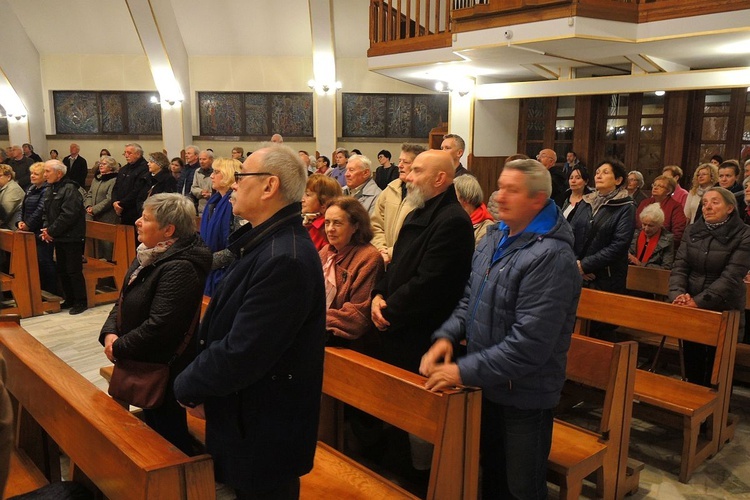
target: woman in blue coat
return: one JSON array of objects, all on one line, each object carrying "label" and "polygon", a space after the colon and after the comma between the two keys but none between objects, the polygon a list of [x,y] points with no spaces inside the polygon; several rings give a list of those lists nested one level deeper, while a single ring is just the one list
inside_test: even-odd
[{"label": "woman in blue coat", "polygon": [[240,171],[241,165],[239,160],[219,158],[214,161],[211,177],[214,194],[209,198],[201,218],[200,234],[204,241],[213,253],[213,264],[204,289],[204,295],[212,296],[219,282],[224,275],[228,266],[234,261],[234,257],[227,247],[229,234],[239,227],[239,219],[233,216],[231,200],[232,192],[231,186],[235,182],[234,173]]}]

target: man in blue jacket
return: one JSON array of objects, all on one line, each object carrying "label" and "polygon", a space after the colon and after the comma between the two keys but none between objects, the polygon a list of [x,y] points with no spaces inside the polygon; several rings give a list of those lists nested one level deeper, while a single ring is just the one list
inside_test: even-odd
[{"label": "man in blue jacket", "polygon": [[212,298],[198,332],[198,356],[177,378],[174,385],[176,397],[194,416],[206,418],[206,446],[214,461],[216,480],[235,488],[238,498],[299,498],[299,477],[311,471],[315,452],[322,383],[325,335],[325,289],[320,258],[302,222],[300,201],[305,190],[307,172],[296,152],[285,146],[274,145],[257,151],[245,160],[240,172],[235,173],[233,212],[250,222],[230,235],[229,248],[237,259],[227,271]]},{"label": "man in blue jacket", "polygon": [[[553,420],[552,409],[557,405],[565,378],[565,368],[581,285],[573,248],[573,234],[567,222],[551,199],[551,176],[542,164],[533,160],[517,160],[506,165],[499,179],[497,199],[501,222],[489,228],[473,257],[471,275],[462,299],[451,316],[433,335],[435,342],[422,359],[419,372],[428,377],[426,387],[434,391],[460,384],[479,386],[483,391],[480,461],[483,469],[482,489],[484,498],[510,498],[539,499],[547,497],[546,464],[550,449]],[[467,355],[454,361],[453,353],[458,342],[465,338],[467,342]]]}]

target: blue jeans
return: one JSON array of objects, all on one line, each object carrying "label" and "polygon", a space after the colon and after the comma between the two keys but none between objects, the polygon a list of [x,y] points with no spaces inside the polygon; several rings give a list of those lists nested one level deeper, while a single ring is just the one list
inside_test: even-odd
[{"label": "blue jeans", "polygon": [[482,404],[482,416],[480,454],[480,463],[482,467],[482,499],[506,499],[513,498],[526,500],[547,498],[547,485],[546,481],[547,461],[550,452],[553,422],[552,410],[546,409],[524,410],[495,403],[484,398]]}]

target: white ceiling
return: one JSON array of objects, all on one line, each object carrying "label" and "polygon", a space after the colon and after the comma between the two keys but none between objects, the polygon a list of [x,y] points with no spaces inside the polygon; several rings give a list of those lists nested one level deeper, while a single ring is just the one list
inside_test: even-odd
[{"label": "white ceiling", "polygon": [[[308,0],[151,0],[171,2],[188,56],[234,55],[311,57],[312,48]],[[125,0],[8,0],[32,42],[41,54],[143,54],[142,48]],[[338,57],[363,57],[369,45],[368,30],[369,0],[333,0],[333,9],[336,49]]]},{"label": "white ceiling", "polygon": [[[737,12],[697,17],[670,22],[635,25],[605,21],[577,20],[574,28],[562,20],[513,27],[516,32],[513,43],[545,54],[510,48],[501,31],[460,33],[451,48],[391,57],[371,58],[368,65],[372,70],[396,79],[432,89],[435,80],[467,75],[482,83],[538,80],[543,79],[535,65],[543,65],[554,70],[569,66],[577,69],[579,76],[623,74],[596,64],[631,68],[626,56],[641,54],[661,59],[693,69],[750,67],[750,9]],[[188,56],[235,55],[312,57],[309,0],[150,0],[154,2],[171,2]],[[7,0],[39,54],[143,54],[142,48],[125,0]],[[369,45],[369,0],[332,0],[336,56],[340,58],[364,58]],[[731,43],[738,44],[735,50],[726,47]]]}]

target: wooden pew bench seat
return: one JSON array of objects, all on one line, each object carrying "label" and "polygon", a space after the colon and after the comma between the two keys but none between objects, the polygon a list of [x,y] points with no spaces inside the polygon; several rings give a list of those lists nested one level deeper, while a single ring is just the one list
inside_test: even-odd
[{"label": "wooden pew bench seat", "polygon": [[[84,253],[86,260],[83,266],[83,272],[86,286],[87,304],[89,308],[102,304],[111,303],[117,300],[125,274],[130,264],[135,259],[135,235],[133,226],[109,224],[88,220],[86,220],[86,241]],[[99,259],[97,243],[100,241],[112,242],[112,254],[111,261]],[[115,290],[99,290],[99,279],[111,278],[115,285]]]},{"label": "wooden pew bench seat", "polygon": [[27,493],[36,490],[50,483],[49,482],[28,456],[22,451],[14,449],[11,453],[8,480],[5,490],[2,492],[2,498],[7,498]]},{"label": "wooden pew bench seat", "polygon": [[[715,353],[710,381],[711,387],[706,387],[639,369],[636,374],[634,396],[637,403],[633,411],[639,417],[683,430],[683,442],[679,480],[687,483],[696,467],[713,455],[734,435],[737,420],[728,414],[740,311],[727,311],[722,313],[700,309],[682,307],[666,303],[593,290],[583,289],[578,306],[576,331],[586,333],[590,321],[599,321],[639,331],[659,337],[670,337],[714,347]],[[705,425],[707,432],[701,436],[701,425]]]},{"label": "wooden pew bench seat", "polygon": [[417,497],[324,443],[318,442],[313,470],[301,478],[301,500],[325,500],[339,498],[368,500],[417,499]]}]

